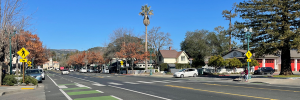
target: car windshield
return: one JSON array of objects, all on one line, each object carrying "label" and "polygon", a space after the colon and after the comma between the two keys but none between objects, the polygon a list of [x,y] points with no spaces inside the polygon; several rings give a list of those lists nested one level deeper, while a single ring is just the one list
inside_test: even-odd
[{"label": "car windshield", "polygon": [[178,72],[182,72],[186,69],[183,69]]},{"label": "car windshield", "polygon": [[38,70],[26,70],[25,73],[28,74],[37,74],[41,72]]},{"label": "car windshield", "polygon": [[66,69],[62,70],[65,71],[69,71]]}]

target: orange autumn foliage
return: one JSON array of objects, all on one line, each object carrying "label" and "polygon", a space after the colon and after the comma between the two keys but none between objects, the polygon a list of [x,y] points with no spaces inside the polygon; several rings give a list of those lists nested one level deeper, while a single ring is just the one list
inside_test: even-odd
[{"label": "orange autumn foliage", "polygon": [[45,62],[47,61],[46,53],[46,48],[45,48],[40,40],[40,39],[37,34],[33,34],[29,31],[27,31],[21,30],[18,35],[17,33],[16,36],[13,37],[12,40],[13,41],[17,42],[17,46],[18,45],[16,49],[20,50],[23,46],[30,54],[27,57],[27,59],[31,61],[31,60],[34,56],[34,64],[41,65]]}]

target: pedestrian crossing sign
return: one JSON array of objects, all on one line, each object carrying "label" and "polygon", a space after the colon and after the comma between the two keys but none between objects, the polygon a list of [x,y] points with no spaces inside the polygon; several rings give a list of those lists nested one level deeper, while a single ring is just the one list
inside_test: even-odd
[{"label": "pedestrian crossing sign", "polygon": [[17,54],[23,58],[23,59],[30,54],[24,47],[22,49],[17,52]]}]

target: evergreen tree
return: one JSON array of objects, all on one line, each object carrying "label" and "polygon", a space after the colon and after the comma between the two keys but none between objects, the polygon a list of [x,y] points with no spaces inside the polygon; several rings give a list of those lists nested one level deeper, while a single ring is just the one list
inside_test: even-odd
[{"label": "evergreen tree", "polygon": [[[281,70],[280,75],[289,75],[293,74],[291,69],[290,54],[290,50],[294,48],[300,51],[300,35],[298,27],[299,27],[299,21],[300,9],[299,5],[300,1],[296,0],[252,0],[242,2],[237,5],[236,12],[240,13],[240,17],[246,21],[244,22],[236,22],[236,28],[242,29],[245,27],[249,28],[253,28],[253,32],[252,37],[250,40],[250,47],[254,47],[253,48],[252,52],[255,52],[255,56],[260,57],[264,56],[264,54],[278,54],[281,50]],[[239,34],[240,38],[244,38],[244,35],[240,35]]]}]

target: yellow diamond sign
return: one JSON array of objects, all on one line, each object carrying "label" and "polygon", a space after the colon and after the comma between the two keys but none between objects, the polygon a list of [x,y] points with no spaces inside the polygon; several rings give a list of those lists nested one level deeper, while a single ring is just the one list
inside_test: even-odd
[{"label": "yellow diamond sign", "polygon": [[24,47],[19,51],[16,53],[20,55],[18,56],[21,56],[24,60],[26,56],[30,54]]},{"label": "yellow diamond sign", "polygon": [[124,62],[123,61],[119,62],[121,63],[122,66]]},{"label": "yellow diamond sign", "polygon": [[31,61],[28,61],[27,64],[30,65],[31,65]]},{"label": "yellow diamond sign", "polygon": [[252,54],[249,50],[246,54],[247,58],[249,59],[252,55]]}]

